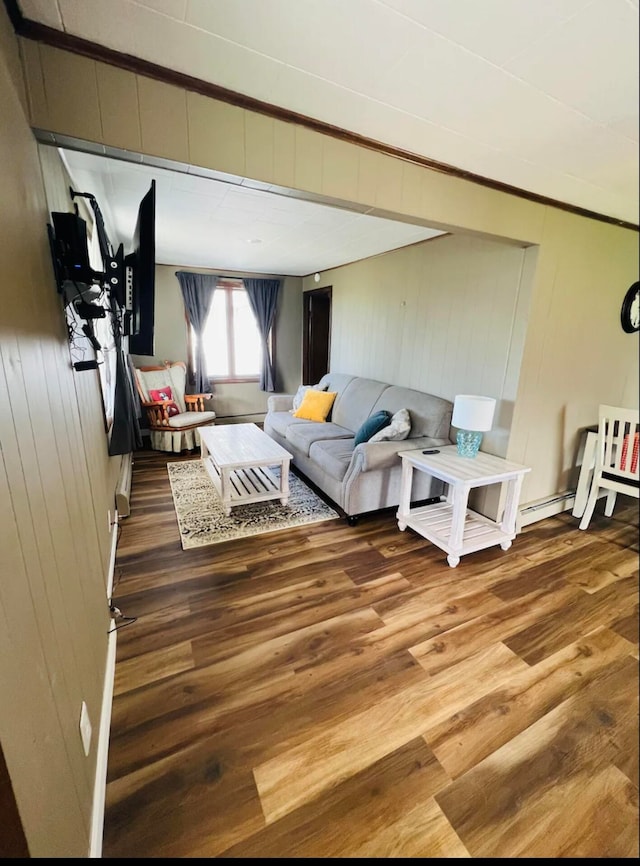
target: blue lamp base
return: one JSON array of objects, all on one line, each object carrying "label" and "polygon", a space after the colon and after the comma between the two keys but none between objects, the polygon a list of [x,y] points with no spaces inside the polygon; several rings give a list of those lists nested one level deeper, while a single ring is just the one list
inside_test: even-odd
[{"label": "blue lamp base", "polygon": [[460,456],[468,458],[475,458],[478,452],[483,436],[482,432],[473,431],[459,430],[457,433],[457,451]]}]

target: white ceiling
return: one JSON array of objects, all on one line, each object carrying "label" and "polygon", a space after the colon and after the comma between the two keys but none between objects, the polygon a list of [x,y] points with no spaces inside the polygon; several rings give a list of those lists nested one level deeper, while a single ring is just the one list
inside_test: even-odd
[{"label": "white ceiling", "polygon": [[109,236],[114,248],[120,243],[130,252],[140,200],[150,187],[152,178],[156,180],[156,260],[158,264],[269,274],[304,276],[434,237],[442,231],[376,217],[368,214],[312,202],[288,195],[288,191],[217,172],[203,172],[221,178],[199,176],[191,172],[204,170],[187,167],[171,170],[142,162],[132,162],[69,149],[60,148],[75,190],[93,194],[102,211]]},{"label": "white ceiling", "polygon": [[638,0],[107,0],[19,0],[23,16],[74,35],[448,165],[546,197],[621,220],[638,223],[638,104]]}]

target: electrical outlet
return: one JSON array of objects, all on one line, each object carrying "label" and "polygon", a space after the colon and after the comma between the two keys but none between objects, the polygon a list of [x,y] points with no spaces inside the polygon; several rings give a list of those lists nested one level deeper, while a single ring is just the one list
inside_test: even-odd
[{"label": "electrical outlet", "polygon": [[92,732],[92,726],[89,717],[86,702],[82,702],[79,727],[85,756],[89,755]]}]

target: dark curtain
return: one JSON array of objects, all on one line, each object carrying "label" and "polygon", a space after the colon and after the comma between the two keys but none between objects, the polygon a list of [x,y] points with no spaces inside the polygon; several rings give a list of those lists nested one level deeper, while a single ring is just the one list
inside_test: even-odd
[{"label": "dark curtain", "polygon": [[139,420],[140,416],[140,404],[134,384],[134,376],[130,359],[123,350],[119,316],[113,315],[114,341],[116,352],[116,363],[113,422],[109,442],[108,452],[111,456],[131,453],[135,450],[141,448],[143,443]]},{"label": "dark curtain", "polygon": [[210,309],[214,291],[217,284],[217,275],[193,273],[178,270],[175,275],[179,281],[185,306],[190,323],[194,330],[197,341],[197,348],[195,353],[194,386],[196,393],[211,393],[211,386],[207,374],[204,347],[202,337],[204,328]]},{"label": "dark curtain", "polygon": [[259,386],[262,391],[275,392],[275,377],[272,358],[269,346],[269,338],[275,317],[281,282],[280,280],[260,279],[242,279],[261,334],[263,353],[263,360]]}]

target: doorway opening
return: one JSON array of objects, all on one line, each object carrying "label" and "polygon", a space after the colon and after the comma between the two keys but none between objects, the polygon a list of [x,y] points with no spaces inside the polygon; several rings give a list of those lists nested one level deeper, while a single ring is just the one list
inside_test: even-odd
[{"label": "doorway opening", "polygon": [[323,375],[329,371],[331,326],[332,286],[306,291],[303,296],[303,384],[316,384]]}]

